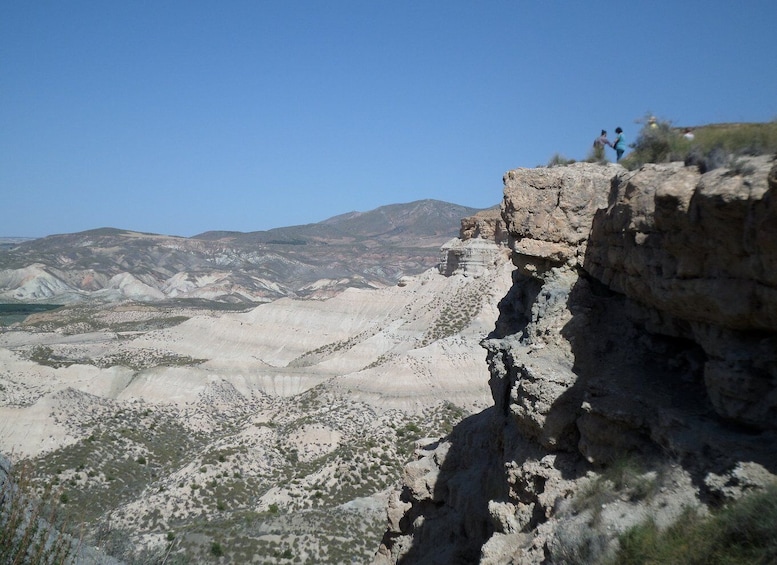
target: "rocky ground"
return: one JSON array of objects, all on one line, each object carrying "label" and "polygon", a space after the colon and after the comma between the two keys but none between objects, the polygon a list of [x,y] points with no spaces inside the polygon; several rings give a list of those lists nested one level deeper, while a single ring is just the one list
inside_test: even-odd
[{"label": "rocky ground", "polygon": [[283,299],[256,307],[160,304],[76,305],[36,314],[1,330],[0,339],[0,448],[17,466],[31,463],[39,495],[52,486],[66,513],[66,528],[81,533],[85,542],[125,562],[318,563],[369,562],[385,529],[387,495],[395,487],[418,439],[445,435],[464,417],[489,405],[485,352],[479,343],[493,328],[498,302],[509,287],[511,265],[502,260],[474,276],[442,276],[435,270],[402,280],[399,285],[378,290],[349,290],[325,302]]}]

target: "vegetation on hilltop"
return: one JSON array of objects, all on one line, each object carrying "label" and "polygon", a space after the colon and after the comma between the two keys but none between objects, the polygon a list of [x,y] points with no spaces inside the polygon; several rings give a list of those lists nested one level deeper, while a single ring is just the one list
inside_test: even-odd
[{"label": "vegetation on hilltop", "polygon": [[702,172],[729,165],[736,157],[770,154],[777,154],[777,120],[766,123],[747,123],[713,124],[690,129],[692,134],[690,139],[684,136],[684,128],[673,127],[670,121],[657,120],[651,124],[648,120],[639,133],[632,147],[633,151],[619,162],[628,169],[633,170],[647,163],[659,163],[677,161],[683,161],[688,165],[697,165]]},{"label": "vegetation on hilltop", "polygon": [[[630,146],[631,150],[619,163],[630,170],[634,170],[648,163],[663,163],[677,161],[682,161],[691,166],[698,166],[702,172],[725,166],[733,166],[739,157],[772,154],[777,154],[777,120],[765,123],[730,123],[712,124],[690,128],[675,127],[669,120],[652,120],[646,119],[635,140]],[[547,167],[562,166],[577,162],[556,152],[546,164]],[[592,150],[585,162],[609,162],[597,158]],[[693,137],[689,138],[684,136],[686,128],[691,130]]]}]

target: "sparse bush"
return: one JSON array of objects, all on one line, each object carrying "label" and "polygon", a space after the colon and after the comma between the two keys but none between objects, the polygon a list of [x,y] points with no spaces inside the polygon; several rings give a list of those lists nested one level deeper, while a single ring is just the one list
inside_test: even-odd
[{"label": "sparse bush", "polygon": [[706,518],[691,510],[687,510],[671,527],[662,532],[652,519],[631,529],[620,536],[620,549],[612,564],[631,565],[661,563],[674,563],[688,565],[768,564],[777,562],[777,485],[773,485],[762,492],[751,494]]},{"label": "sparse bush", "polygon": [[222,547],[220,543],[213,541],[210,547],[210,552],[213,556],[218,557],[224,556],[224,552]]},{"label": "sparse bush", "polygon": [[[53,525],[57,519],[57,508],[54,495],[50,491],[46,492],[42,501],[37,501],[30,496],[31,488],[31,473],[27,467],[21,467],[18,473],[15,472],[5,478],[0,486],[0,563],[25,563],[40,565],[70,563],[74,545],[68,537],[55,529]],[[67,495],[61,493],[60,500]]]},{"label": "sparse bush", "polygon": [[607,550],[608,544],[608,536],[580,522],[559,525],[561,526],[556,530],[555,537],[549,545],[553,565],[599,565]]},{"label": "sparse bush", "polygon": [[728,164],[729,171],[728,172],[729,175],[737,175],[746,176],[751,175],[756,171],[755,167],[751,164],[746,162],[740,157],[732,157]]},{"label": "sparse bush", "polygon": [[693,139],[685,139],[680,129],[673,127],[669,121],[659,120],[652,124],[645,120],[645,124],[632,145],[633,151],[620,161],[624,166],[633,170],[647,163],[659,163],[673,161],[683,161],[688,166],[697,166],[702,173],[718,168],[730,165],[732,156],[757,155],[777,153],[777,121],[765,123],[716,124],[695,128],[693,132]]},{"label": "sparse bush", "polygon": [[692,148],[684,160],[686,166],[695,166],[702,174],[715,169],[725,166],[728,161],[728,156],[725,150],[719,146],[714,147],[705,153],[699,146]]},{"label": "sparse bush", "polygon": [[406,430],[411,433],[416,434],[420,433],[421,431],[420,427],[416,424],[412,422],[409,422],[405,427]]},{"label": "sparse bush", "polygon": [[47,346],[37,345],[31,351],[29,355],[30,360],[44,366],[49,366],[55,368],[66,367],[75,363],[75,361],[68,360],[61,356],[54,354],[53,349]]},{"label": "sparse bush", "polygon": [[555,153],[548,162],[546,166],[548,167],[563,166],[575,163],[575,159],[569,159],[559,153]]},{"label": "sparse bush", "polygon": [[615,461],[593,480],[582,491],[573,501],[573,507],[577,512],[591,510],[593,522],[598,522],[602,506],[607,504],[616,499],[625,497],[632,502],[645,500],[654,495],[660,486],[661,476],[659,472],[649,471],[637,456],[628,456]]},{"label": "sparse bush", "polygon": [[672,127],[671,122],[663,120],[652,121],[646,117],[644,124],[632,146],[633,150],[622,162],[627,168],[636,168],[646,163],[661,163],[676,160],[683,160],[689,146],[684,138]]}]

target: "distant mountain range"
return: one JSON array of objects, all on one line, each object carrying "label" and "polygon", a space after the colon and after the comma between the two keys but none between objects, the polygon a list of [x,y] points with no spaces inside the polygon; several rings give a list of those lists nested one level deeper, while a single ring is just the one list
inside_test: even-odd
[{"label": "distant mountain range", "polygon": [[7,243],[0,247],[0,300],[10,302],[75,302],[94,299],[109,301],[129,299],[149,301],[189,298],[233,303],[270,301],[283,296],[322,298],[334,295],[349,287],[379,287],[394,284],[404,275],[416,274],[434,266],[439,261],[439,247],[459,233],[461,219],[476,213],[479,209],[433,200],[384,206],[368,212],[349,212],[317,223],[252,232],[211,231],[189,238],[151,234],[112,228],[104,228],[25,241]]}]

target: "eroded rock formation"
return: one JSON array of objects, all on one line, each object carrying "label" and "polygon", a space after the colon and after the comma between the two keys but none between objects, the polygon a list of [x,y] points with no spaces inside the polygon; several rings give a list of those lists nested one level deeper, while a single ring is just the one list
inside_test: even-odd
[{"label": "eroded rock formation", "polygon": [[[500,314],[492,334],[485,340],[494,406],[460,423],[449,437],[418,443],[417,460],[407,465],[403,488],[389,499],[389,526],[374,563],[490,563],[595,563],[616,547],[617,534],[651,516],[660,524],[672,523],[687,506],[701,509],[774,481],[777,470],[777,244],[777,166],[766,156],[740,161],[735,168],[703,173],[681,164],[649,165],[631,173],[615,165],[578,164],[566,167],[510,171],[506,174],[502,216],[509,232],[514,264],[513,286],[500,304]],[[613,471],[632,466],[631,480],[613,479]]]},{"label": "eroded rock formation", "polygon": [[483,210],[471,216],[462,219],[459,237],[462,240],[466,240],[479,238],[493,242],[497,244],[507,244],[509,237],[501,214],[501,210],[499,206]]},{"label": "eroded rock formation", "polygon": [[469,276],[480,276],[492,269],[505,258],[504,253],[508,238],[507,232],[499,208],[492,208],[480,212],[472,216],[462,219],[459,237],[451,239],[440,248],[440,262],[438,266],[439,272],[447,277],[457,274]]}]

